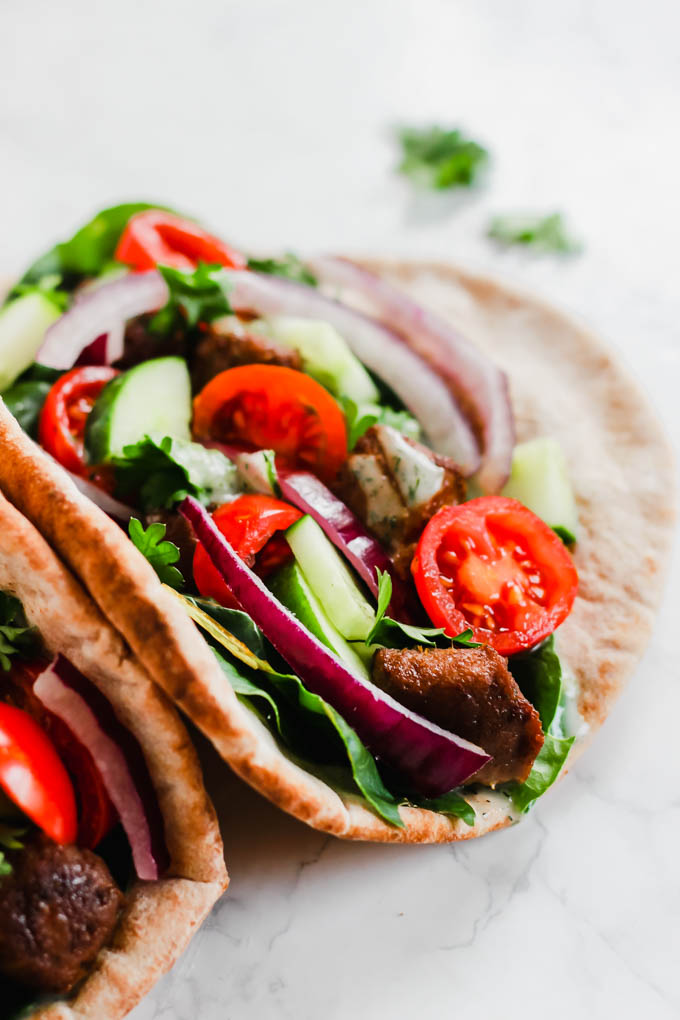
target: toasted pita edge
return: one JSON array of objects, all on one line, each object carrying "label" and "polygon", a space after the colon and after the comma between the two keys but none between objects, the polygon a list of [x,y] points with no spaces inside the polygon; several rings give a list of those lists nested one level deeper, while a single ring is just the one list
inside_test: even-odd
[{"label": "toasted pita edge", "polygon": [[[663,567],[674,527],[673,459],[662,430],[639,389],[600,341],[550,306],[485,279],[469,276],[444,263],[366,262],[463,327],[463,331],[509,370],[520,439],[549,432],[565,445],[581,514],[581,532],[575,553],[582,588],[572,615],[560,630],[560,653],[580,681],[580,710],[592,731],[601,724],[646,645],[662,590]],[[340,793],[284,755],[267,729],[238,701],[194,625],[159,584],[153,570],[112,521],[81,495],[66,475],[31,442],[4,408],[0,408],[0,441],[8,452],[0,464],[0,484],[54,545],[159,684],[205,734],[237,774],[279,806],[315,828],[346,838],[408,843],[448,842],[476,837],[514,822],[511,802],[501,794],[485,790],[469,797],[478,817],[475,825],[419,808],[401,807],[404,828],[396,828],[377,817],[360,799]],[[580,428],[574,428],[574,415],[558,420],[554,414],[573,404]],[[583,423],[589,440],[586,449],[574,448],[574,437],[583,438]],[[587,744],[589,736],[573,745],[570,764]],[[642,594],[632,578],[642,581]]]},{"label": "toasted pita edge", "polygon": [[36,529],[0,494],[0,590],[10,592],[20,599],[29,622],[38,628],[49,651],[62,651],[110,700],[119,718],[140,741],[163,815],[171,865],[167,876],[156,882],[135,881],[126,893],[123,910],[111,944],[99,954],[94,969],[70,1000],[39,1008],[32,1015],[37,1018],[106,1018],[110,1020],[125,1016],[176,959],[228,883],[215,812],[204,788],[200,766],[188,735],[172,703],[135,659],[129,649]]}]

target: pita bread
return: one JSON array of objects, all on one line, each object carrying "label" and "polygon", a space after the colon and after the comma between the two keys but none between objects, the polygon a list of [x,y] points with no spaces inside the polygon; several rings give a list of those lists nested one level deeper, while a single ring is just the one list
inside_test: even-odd
[{"label": "pita bread", "polygon": [[[451,320],[474,343],[496,360],[509,374],[519,440],[546,434],[557,438],[565,450],[579,506],[581,529],[575,556],[581,587],[573,612],[558,634],[558,650],[580,686],[579,707],[592,732],[601,724],[649,640],[674,524],[674,466],[666,438],[643,394],[599,340],[544,303],[439,263],[366,263]],[[486,790],[470,798],[478,816],[474,826],[419,808],[401,808],[405,828],[399,829],[380,820],[361,799],[338,792],[286,755],[259,720],[239,703],[197,631],[172,598],[161,589],[150,566],[114,524],[76,490],[64,473],[35,447],[5,410],[0,408],[0,484],[59,552],[161,687],[184,710],[239,775],[275,803],[311,826],[345,838],[418,843],[451,841],[476,837],[516,821],[507,797]],[[575,742],[571,760],[583,750],[588,737]]]},{"label": "pita bread", "polygon": [[132,653],[32,524],[0,494],[0,590],[12,592],[21,602],[29,622],[38,628],[49,651],[61,651],[108,697],[121,721],[135,735],[143,750],[165,822],[165,834],[171,862],[167,875],[157,882],[134,882],[127,891],[123,911],[111,943],[99,954],[95,967],[70,1001],[39,1008],[31,1015],[36,1018],[117,1020],[128,1012],[174,962],[228,883],[215,813],[205,791],[199,764],[187,733],[172,704],[135,659]]}]

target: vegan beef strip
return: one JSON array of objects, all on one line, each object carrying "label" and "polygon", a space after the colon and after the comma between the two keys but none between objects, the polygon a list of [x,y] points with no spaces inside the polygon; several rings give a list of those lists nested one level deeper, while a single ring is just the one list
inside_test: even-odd
[{"label": "vegan beef strip", "polygon": [[525,781],[544,740],[539,714],[523,694],[508,670],[506,660],[489,646],[474,649],[463,648],[398,650],[378,649],[373,662],[373,679],[376,685],[409,709],[444,728],[482,747],[493,759],[474,776],[474,780],[493,786],[510,780]]},{"label": "vegan beef strip", "polygon": [[437,454],[427,447],[404,436],[390,426],[374,425],[360,438],[340,471],[337,484],[338,494],[388,550],[400,575],[407,577],[417,541],[426,523],[441,506],[459,503],[465,498],[466,487],[464,479],[451,459]]},{"label": "vegan beef strip", "polygon": [[104,861],[90,851],[72,845],[62,846],[40,837],[23,849],[12,854],[12,873],[0,879],[0,973],[36,991],[66,994],[87,974],[100,950],[109,940],[117,921],[123,898]]},{"label": "vegan beef strip", "polygon": [[191,373],[194,392],[198,392],[214,377],[227,369],[250,364],[276,365],[301,370],[302,365],[299,353],[295,350],[276,343],[270,339],[260,336],[235,317],[231,316],[210,325],[196,346],[191,359]]}]

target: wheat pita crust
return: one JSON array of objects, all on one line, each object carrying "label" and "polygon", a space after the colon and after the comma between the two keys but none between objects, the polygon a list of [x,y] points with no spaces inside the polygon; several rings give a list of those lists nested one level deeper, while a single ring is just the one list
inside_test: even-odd
[{"label": "wheat pita crust", "polygon": [[228,883],[215,813],[205,791],[199,764],[187,733],[171,702],[134,658],[118,633],[112,628],[33,526],[0,494],[0,590],[9,591],[21,600],[29,622],[38,628],[49,651],[61,651],[102,690],[116,708],[117,715],[142,744],[166,826],[166,840],[171,859],[168,876],[156,883],[135,882],[126,895],[123,912],[111,944],[99,954],[95,967],[72,1000],[41,1008],[31,1015],[37,1018],[117,1018],[125,1015],[173,963]]},{"label": "wheat pita crust", "polygon": [[[601,724],[646,645],[661,592],[663,569],[672,537],[674,517],[674,467],[668,443],[644,396],[601,342],[566,317],[540,302],[441,263],[383,262],[367,263],[446,316],[509,372],[519,439],[550,433],[565,449],[579,505],[581,532],[575,554],[582,585],[571,617],[560,630],[559,649],[580,682],[580,709],[592,731]],[[284,755],[267,729],[237,700],[195,628],[158,583],[150,567],[115,526],[76,490],[66,475],[32,444],[4,409],[0,407],[0,441],[8,452],[0,462],[0,483],[54,545],[159,684],[177,702],[241,777],[279,806],[315,828],[346,838],[399,842],[442,842],[473,838],[515,821],[508,798],[488,790],[470,797],[478,815],[475,827],[423,809],[402,808],[403,830],[383,822],[356,797],[340,793]],[[571,762],[587,743],[584,738],[573,745]]]}]

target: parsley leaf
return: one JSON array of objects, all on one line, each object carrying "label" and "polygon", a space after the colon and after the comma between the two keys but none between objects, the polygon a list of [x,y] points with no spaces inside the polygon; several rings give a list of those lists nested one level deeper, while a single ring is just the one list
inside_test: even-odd
[{"label": "parsley leaf", "polygon": [[488,227],[487,236],[505,245],[520,245],[529,246],[538,251],[549,252],[575,253],[581,250],[581,244],[569,236],[561,213],[554,213],[546,216],[527,214],[506,215],[494,217]]},{"label": "parsley leaf", "polygon": [[346,420],[348,438],[347,442],[348,450],[352,451],[358,441],[371,426],[378,424],[389,425],[406,436],[417,441],[421,439],[422,433],[419,423],[408,411],[400,410],[370,402],[358,404],[348,397],[341,397],[340,400]]},{"label": "parsley leaf", "polygon": [[[18,850],[24,848],[21,839],[27,831],[25,827],[21,828],[16,828],[0,823],[0,847],[9,850]],[[12,866],[1,849],[0,851],[0,877],[8,875],[12,873]]]},{"label": "parsley leaf", "polygon": [[480,170],[488,160],[488,151],[476,142],[468,138],[458,129],[447,129],[437,126],[422,128],[401,128],[397,133],[403,152],[402,159],[398,167],[399,172],[407,176],[416,184],[433,189],[442,189],[472,186]]},{"label": "parsley leaf", "polygon": [[18,654],[35,640],[36,633],[35,628],[27,626],[21,603],[11,595],[5,592],[0,592],[0,668],[7,672],[11,667],[10,655]]},{"label": "parsley leaf", "polygon": [[248,268],[258,272],[279,276],[311,286],[317,286],[317,279],[298,257],[292,253],[285,253],[281,259],[270,258],[262,259],[248,258]]},{"label": "parsley leaf", "polygon": [[231,286],[221,265],[210,265],[200,262],[194,271],[186,271],[167,266],[159,265],[158,269],[168,285],[169,297],[167,304],[150,320],[149,327],[152,332],[167,335],[177,327],[196,327],[199,322],[210,322],[219,317],[231,312],[229,297]]},{"label": "parsley leaf", "polygon": [[163,539],[166,531],[166,524],[159,522],[152,523],[145,530],[138,518],[132,517],[129,522],[129,535],[133,543],[151,564],[161,581],[173,588],[178,589],[183,586],[184,580],[180,571],[173,564],[179,560],[180,552],[177,546],[171,542]]},{"label": "parsley leaf", "polygon": [[382,647],[400,649],[411,648],[417,645],[422,646],[446,648],[456,644],[472,648],[481,647],[479,643],[473,641],[473,630],[467,629],[455,638],[448,637],[443,628],[424,628],[399,622],[385,615],[392,597],[392,582],[389,573],[378,570],[378,603],[375,622],[365,641],[366,645],[378,645]]},{"label": "parsley leaf", "polygon": [[220,451],[209,449],[200,444],[167,436],[159,440],[146,436],[142,440],[124,447],[123,452],[110,460],[114,467],[117,494],[123,497],[133,495],[144,510],[167,508],[182,500],[187,495],[192,495],[206,504],[223,502],[238,490],[237,469]]}]

